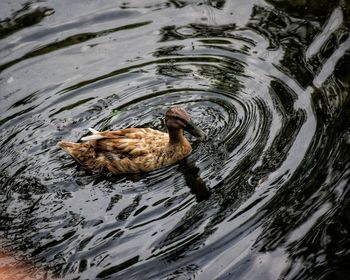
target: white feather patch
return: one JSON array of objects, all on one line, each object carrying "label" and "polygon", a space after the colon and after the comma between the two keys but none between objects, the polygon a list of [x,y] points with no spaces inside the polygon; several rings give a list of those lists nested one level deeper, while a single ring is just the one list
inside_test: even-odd
[{"label": "white feather patch", "polygon": [[98,133],[100,132],[92,128],[88,128],[89,130],[93,135],[86,136],[81,138],[82,141],[99,140],[104,138],[106,138]]},{"label": "white feather patch", "polygon": [[81,138],[82,141],[99,140],[105,138],[104,136],[98,135],[89,135],[91,136],[86,136]]},{"label": "white feather patch", "polygon": [[93,134],[97,134],[100,132],[92,128],[88,128],[89,131]]}]

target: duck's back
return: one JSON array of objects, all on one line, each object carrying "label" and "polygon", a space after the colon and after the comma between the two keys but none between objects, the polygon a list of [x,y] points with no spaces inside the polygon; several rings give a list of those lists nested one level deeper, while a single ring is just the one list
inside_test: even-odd
[{"label": "duck's back", "polygon": [[74,143],[63,141],[59,143],[60,147],[66,151],[76,160],[86,168],[97,171],[109,171],[115,173],[135,173],[148,171],[172,164],[180,160],[186,156],[191,152],[191,147],[187,140],[183,142],[173,145],[169,145],[169,135],[165,133],[149,128],[129,128],[124,130],[99,132],[91,129],[92,135],[81,139],[88,142],[80,143]]}]

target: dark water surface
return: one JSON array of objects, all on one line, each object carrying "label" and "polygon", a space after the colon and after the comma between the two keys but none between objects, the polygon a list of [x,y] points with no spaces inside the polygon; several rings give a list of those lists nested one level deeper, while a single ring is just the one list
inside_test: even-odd
[{"label": "dark water surface", "polygon": [[[142,0],[120,1],[18,1],[0,1],[0,243],[3,250],[18,253],[55,277],[68,279],[350,279],[350,35],[350,4],[346,1],[265,1],[261,0],[211,1]],[[77,141],[87,133],[88,126],[101,130],[143,126],[165,130],[161,118],[169,105],[180,104],[188,110],[194,121],[211,137],[206,143],[198,143],[191,138],[194,148],[192,155],[180,164],[146,174],[131,176],[93,175],[81,169],[55,144],[62,139]]]}]

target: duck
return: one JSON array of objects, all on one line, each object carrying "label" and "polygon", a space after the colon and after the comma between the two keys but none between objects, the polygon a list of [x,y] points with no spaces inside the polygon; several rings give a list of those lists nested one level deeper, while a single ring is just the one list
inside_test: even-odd
[{"label": "duck", "polygon": [[206,134],[198,126],[193,123],[189,114],[183,107],[177,106],[171,106],[166,112],[164,121],[168,132],[164,132],[150,128],[129,128],[111,131],[100,131],[90,128],[89,129],[92,134],[81,138],[82,142],[76,143],[63,140],[58,142],[58,146],[66,152],[76,161],[86,169],[97,172],[110,172],[115,174],[147,172],[177,163],[191,154],[192,150],[191,144],[185,136],[183,131],[187,131],[201,141],[206,140]]}]

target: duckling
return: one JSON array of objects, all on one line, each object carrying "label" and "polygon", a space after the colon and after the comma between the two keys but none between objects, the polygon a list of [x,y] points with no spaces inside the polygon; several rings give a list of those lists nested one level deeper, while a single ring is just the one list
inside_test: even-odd
[{"label": "duckling", "polygon": [[165,123],[168,133],[149,128],[130,128],[114,131],[106,131],[100,132],[94,129],[89,129],[92,135],[88,136],[82,138],[83,143],[76,143],[65,141],[60,141],[58,145],[75,159],[79,163],[86,168],[93,171],[102,172],[108,171],[116,174],[121,173],[134,173],[147,172],[173,164],[185,158],[191,153],[192,149],[191,145],[184,135],[184,129],[200,140],[204,140],[206,137],[205,133],[192,122],[189,114],[181,106],[172,106],[167,111],[165,117]]}]

